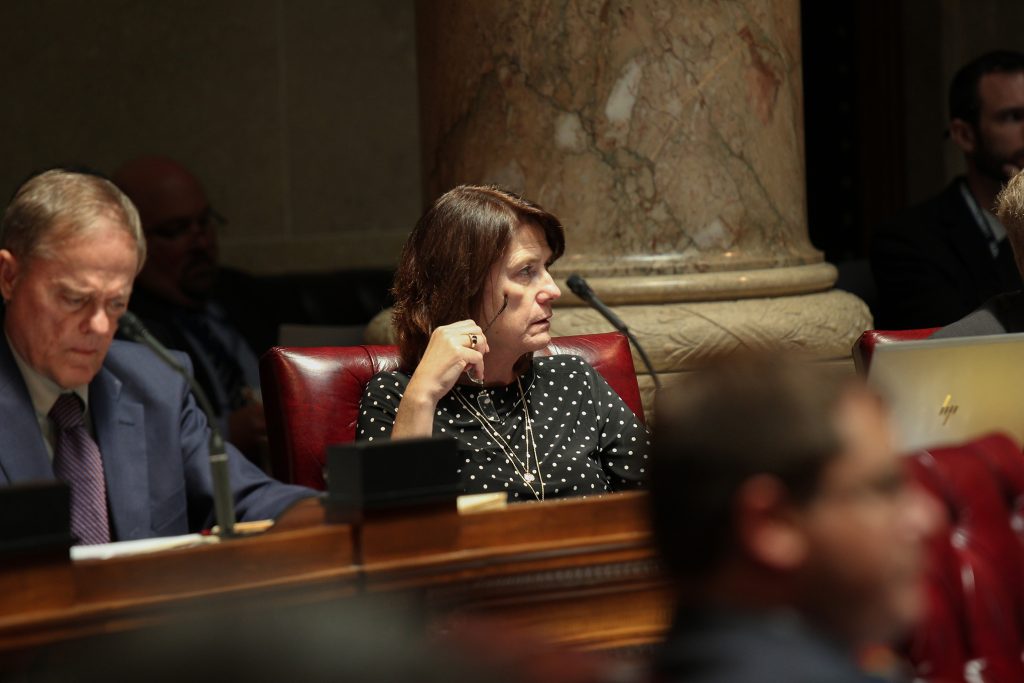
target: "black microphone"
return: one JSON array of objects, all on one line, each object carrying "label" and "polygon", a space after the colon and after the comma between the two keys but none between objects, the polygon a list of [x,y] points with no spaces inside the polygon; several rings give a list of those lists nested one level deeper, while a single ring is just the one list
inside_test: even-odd
[{"label": "black microphone", "polygon": [[195,379],[153,335],[149,332],[138,318],[132,312],[125,312],[119,320],[119,330],[127,337],[150,348],[161,360],[185,378],[200,407],[205,414],[210,428],[209,448],[216,520],[222,537],[234,537],[235,515],[233,497],[231,492],[227,453],[224,439],[219,426],[217,417],[205,392]]},{"label": "black microphone", "polygon": [[565,281],[572,292],[597,311],[615,328],[627,336],[637,351],[652,377],[657,390],[661,388],[661,383],[646,353],[640,343],[622,320],[598,298],[584,278],[577,274],[573,274]]}]

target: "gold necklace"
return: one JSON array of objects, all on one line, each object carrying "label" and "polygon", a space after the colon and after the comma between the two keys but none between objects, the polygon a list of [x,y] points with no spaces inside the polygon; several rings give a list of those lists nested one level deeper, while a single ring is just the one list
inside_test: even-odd
[{"label": "gold necklace", "polygon": [[[481,426],[485,432],[499,447],[509,462],[537,500],[543,501],[545,496],[544,483],[540,467],[540,463],[534,436],[532,423],[521,382],[517,377],[517,385],[522,403],[524,416],[524,424],[526,432],[526,459],[524,463],[501,433],[489,423],[488,419],[465,398],[461,394],[457,388],[454,393],[459,402]],[[536,477],[530,470],[531,451],[537,474]],[[532,484],[539,478],[540,482],[540,489],[539,494]]]}]

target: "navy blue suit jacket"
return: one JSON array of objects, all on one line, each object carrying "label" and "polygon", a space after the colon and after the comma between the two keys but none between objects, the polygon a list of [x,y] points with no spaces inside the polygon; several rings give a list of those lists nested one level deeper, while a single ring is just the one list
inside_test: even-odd
[{"label": "navy blue suit jacket", "polygon": [[[114,340],[99,373],[89,385],[89,409],[96,438],[103,458],[113,541],[183,534],[209,528],[214,522],[207,421],[188,390],[187,383],[143,345]],[[0,337],[0,485],[54,479],[54,473],[27,389],[4,335]],[[300,498],[317,495],[314,490],[274,482],[229,444],[230,476],[238,520],[271,519]],[[179,353],[180,361],[190,368],[187,357]]]}]

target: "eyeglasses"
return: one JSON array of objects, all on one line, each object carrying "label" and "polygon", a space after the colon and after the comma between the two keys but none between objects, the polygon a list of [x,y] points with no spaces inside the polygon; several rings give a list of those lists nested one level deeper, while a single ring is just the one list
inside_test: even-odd
[{"label": "eyeglasses", "polygon": [[898,469],[892,471],[880,472],[869,478],[858,482],[848,483],[843,486],[829,487],[820,490],[817,494],[817,498],[841,502],[894,501],[908,493],[912,488],[909,478],[904,470]]},{"label": "eyeglasses", "polygon": [[223,227],[228,221],[211,207],[207,207],[204,211],[195,216],[174,218],[154,226],[147,230],[147,235],[167,241],[177,241],[192,233],[193,227],[198,228],[198,234],[204,235]]}]

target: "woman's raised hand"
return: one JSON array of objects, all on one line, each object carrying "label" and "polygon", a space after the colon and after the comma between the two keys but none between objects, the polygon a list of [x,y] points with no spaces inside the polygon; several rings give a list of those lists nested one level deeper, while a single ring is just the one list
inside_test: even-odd
[{"label": "woman's raised hand", "polygon": [[475,321],[467,319],[434,329],[424,353],[411,378],[405,396],[411,392],[435,405],[446,394],[451,390],[463,372],[467,372],[471,378],[481,379],[485,376],[483,356],[489,351],[486,338],[481,328]]}]

